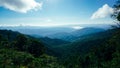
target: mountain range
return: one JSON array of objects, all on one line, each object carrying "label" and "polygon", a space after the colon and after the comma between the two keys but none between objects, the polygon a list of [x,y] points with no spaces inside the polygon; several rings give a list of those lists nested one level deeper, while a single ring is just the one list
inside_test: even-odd
[{"label": "mountain range", "polygon": [[[0,36],[1,40],[0,40],[2,49],[8,49],[4,51],[8,51],[7,50],[11,51],[11,49],[16,50],[16,48],[18,48],[17,51],[21,51],[25,53],[27,52],[28,53],[33,56],[39,56],[39,52],[38,54],[37,50],[40,52],[39,50],[42,50],[45,55],[46,53],[48,57],[49,56],[57,57],[58,61],[57,59],[58,62],[54,62],[60,64],[62,65],[60,66],[65,66],[65,68],[73,68],[80,63],[82,65],[79,67],[83,67],[89,64],[84,64],[89,62],[91,64],[89,65],[94,65],[94,63],[97,67],[97,64],[102,64],[102,62],[107,63],[108,60],[112,62],[115,61],[114,58],[117,59],[117,58],[113,56],[116,54],[120,54],[116,52],[119,50],[118,42],[120,40],[116,38],[119,38],[118,32],[117,33],[115,32],[119,30],[115,29],[112,29],[106,30],[99,28],[82,28],[84,29],[73,31],[69,34],[72,35],[76,36],[76,38],[74,38],[74,41],[66,41],[66,39],[58,39],[46,37],[35,36],[29,35],[24,35],[18,32],[13,31],[9,30],[0,30]],[[114,43],[116,43],[115,46],[111,45]],[[38,58],[41,60],[44,58]],[[95,63],[99,61],[101,63]],[[24,45],[25,47],[20,47]],[[72,65],[74,67],[71,67],[71,63]],[[44,52],[44,47],[45,47],[45,51]],[[0,54],[0,55],[4,55],[5,54]],[[102,67],[105,67],[103,64]],[[55,35],[58,37],[60,36]],[[115,35],[114,35],[115,33],[117,34]],[[18,50],[21,49],[22,48],[22,50]],[[117,64],[117,63],[118,62],[114,63]],[[23,40],[18,40],[21,39]],[[3,43],[4,42],[5,42],[7,43]],[[65,37],[64,35],[63,37]],[[4,44],[4,46],[2,45]],[[3,56],[2,58],[4,58]],[[13,58],[12,60],[14,60]],[[89,67],[88,65],[87,67]],[[114,39],[115,38],[117,39]],[[36,41],[37,40],[39,41]],[[8,43],[10,44],[7,44]],[[35,60],[35,57],[34,58]]]}]

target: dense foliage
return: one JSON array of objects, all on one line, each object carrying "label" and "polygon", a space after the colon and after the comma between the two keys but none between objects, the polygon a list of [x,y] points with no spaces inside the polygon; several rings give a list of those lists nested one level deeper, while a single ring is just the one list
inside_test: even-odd
[{"label": "dense foliage", "polygon": [[[118,68],[120,67],[119,63],[120,65],[120,41],[119,43],[120,39],[120,34],[119,34],[120,32],[118,33],[111,38],[111,39],[105,41],[107,42],[103,42],[106,40],[100,40],[102,41],[98,40],[94,41],[94,44],[92,41],[88,43],[87,41],[86,45],[90,45],[91,47],[95,45],[97,45],[96,47],[90,48],[90,49],[87,53],[83,55],[84,54],[80,53],[80,49],[81,51],[82,49],[78,47],[79,48],[76,48],[77,51],[72,54],[65,62],[65,66],[66,64],[68,65],[67,68],[71,67],[72,65],[72,68],[100,68],[98,67],[103,68]],[[98,43],[98,41],[101,43],[97,44],[95,43]],[[83,52],[87,50],[86,48],[84,51],[81,52]]]},{"label": "dense foliage", "polygon": [[17,32],[14,32],[6,30],[0,30],[0,68],[58,68],[58,65],[61,68],[63,68],[63,66],[62,66],[57,63],[57,59],[55,57],[47,55],[45,52],[45,48],[43,44],[38,40],[34,38],[30,38],[30,37],[24,35]]}]

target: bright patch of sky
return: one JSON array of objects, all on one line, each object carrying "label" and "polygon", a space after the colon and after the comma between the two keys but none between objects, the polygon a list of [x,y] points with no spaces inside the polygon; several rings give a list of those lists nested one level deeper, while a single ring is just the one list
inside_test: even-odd
[{"label": "bright patch of sky", "polygon": [[113,6],[117,0],[0,0],[0,25],[25,25],[42,26],[51,26],[66,25],[83,24],[112,24],[113,22],[113,21],[110,17],[110,16],[113,12]]}]

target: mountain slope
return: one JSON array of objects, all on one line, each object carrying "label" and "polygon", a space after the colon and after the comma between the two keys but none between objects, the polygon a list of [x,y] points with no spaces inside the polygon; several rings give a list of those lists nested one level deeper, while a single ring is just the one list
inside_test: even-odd
[{"label": "mountain slope", "polygon": [[0,64],[0,68],[32,68],[30,67],[35,68],[63,68],[63,66],[59,65],[56,58],[52,56],[47,55],[45,46],[43,45],[41,41],[33,37],[27,36],[29,35],[24,35],[20,33],[11,31],[9,30],[0,30],[0,62],[1,60]]},{"label": "mountain slope", "polygon": [[70,42],[59,39],[53,39],[46,37],[40,37],[42,38],[38,38],[45,44],[46,44],[46,46],[50,47],[54,46],[52,47],[57,46],[70,43]]},{"label": "mountain slope", "polygon": [[[63,55],[63,60],[65,61],[61,61],[61,63],[64,62],[63,64],[66,65],[67,68],[94,68],[119,68],[120,66],[119,64],[120,60],[120,41],[119,43],[120,39],[120,29],[115,29],[111,30],[97,34],[96,35],[95,33],[93,37],[92,34],[90,38],[87,37],[87,39],[83,38],[85,39],[81,39],[68,46],[68,44],[66,47],[66,49],[67,50],[61,49],[65,51],[61,52],[62,54],[66,52],[68,50],[69,50],[66,54]],[[67,48],[67,47],[69,47],[71,48]],[[68,49],[72,49],[73,50],[71,50]],[[63,48],[65,48],[64,46]]]},{"label": "mountain slope", "polygon": [[73,36],[77,36],[77,37],[90,34],[96,33],[104,31],[104,29],[100,28],[88,27],[90,28],[85,28],[78,30],[75,31],[71,33]]},{"label": "mountain slope", "polygon": [[61,54],[62,55],[63,54],[64,55],[69,54],[73,54],[77,52],[77,53],[81,53],[84,54],[88,52],[91,48],[99,46],[107,42],[105,41],[110,38],[114,32],[114,30],[109,30],[107,31],[101,32],[87,35],[79,37],[79,39],[69,44],[63,45],[58,46],[54,47],[55,52],[57,52]]},{"label": "mountain slope", "polygon": [[94,28],[90,27],[92,28],[88,27],[90,28],[85,28],[78,30],[73,31],[68,33],[66,32],[62,33],[64,32],[60,33],[57,33],[52,35],[48,35],[48,37],[52,38],[63,39],[61,40],[72,41],[76,40],[81,36],[82,36],[86,35],[100,32],[105,31],[104,29],[100,28]]}]

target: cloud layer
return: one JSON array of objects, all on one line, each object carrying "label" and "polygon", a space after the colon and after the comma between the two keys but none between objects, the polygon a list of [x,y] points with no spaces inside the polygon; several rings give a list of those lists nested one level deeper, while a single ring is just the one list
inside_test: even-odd
[{"label": "cloud layer", "polygon": [[39,3],[34,0],[0,0],[0,6],[13,11],[24,13],[26,13],[30,10],[35,10],[43,8],[42,7],[42,3]]},{"label": "cloud layer", "polygon": [[112,14],[113,12],[113,8],[112,8],[108,5],[106,4],[104,5],[100,8],[94,13],[93,14],[91,17],[91,19],[104,18]]}]

